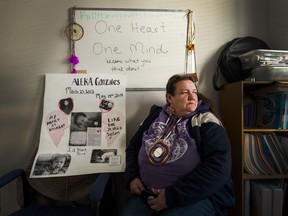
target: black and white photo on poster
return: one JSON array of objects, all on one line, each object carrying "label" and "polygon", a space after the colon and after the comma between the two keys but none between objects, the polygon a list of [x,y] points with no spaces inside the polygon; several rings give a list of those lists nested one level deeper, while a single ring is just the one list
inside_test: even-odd
[{"label": "black and white photo on poster", "polygon": [[102,116],[101,112],[72,112],[71,117],[71,124],[70,133],[69,146],[87,146],[85,145],[91,146],[95,145],[96,146],[100,146],[101,144],[101,127],[102,121],[101,123]]},{"label": "black and white photo on poster", "polygon": [[112,160],[117,154],[117,149],[95,149],[92,151],[91,162],[92,163],[109,163],[111,159]]},{"label": "black and white photo on poster", "polygon": [[69,154],[61,154],[57,153],[55,154],[43,154],[39,155],[36,161],[35,168],[33,174],[34,175],[48,175],[65,174],[67,170],[69,167],[71,159],[71,155]]}]

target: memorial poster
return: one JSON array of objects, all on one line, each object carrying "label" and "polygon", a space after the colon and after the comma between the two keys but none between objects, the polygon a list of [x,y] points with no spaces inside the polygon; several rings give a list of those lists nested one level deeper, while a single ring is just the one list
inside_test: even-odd
[{"label": "memorial poster", "polygon": [[45,89],[43,111],[39,147],[36,155],[34,161],[30,176],[32,178],[65,176],[69,176],[105,172],[124,172],[125,164],[126,130],[125,102],[126,104],[126,75],[119,73],[115,74],[109,73],[94,73],[92,74],[46,74],[45,81]]}]

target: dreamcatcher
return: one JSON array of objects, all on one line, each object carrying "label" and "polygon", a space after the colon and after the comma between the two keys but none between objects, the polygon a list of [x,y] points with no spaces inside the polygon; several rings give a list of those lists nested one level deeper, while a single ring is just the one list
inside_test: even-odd
[{"label": "dreamcatcher", "polygon": [[72,16],[73,22],[68,25],[65,30],[65,33],[68,38],[72,41],[71,49],[71,53],[72,53],[69,58],[70,63],[72,64],[72,68],[71,73],[77,73],[76,66],[79,62],[79,60],[75,53],[75,41],[76,41],[80,40],[83,36],[84,34],[84,30],[80,24],[76,23],[75,14],[75,6],[72,10]]}]

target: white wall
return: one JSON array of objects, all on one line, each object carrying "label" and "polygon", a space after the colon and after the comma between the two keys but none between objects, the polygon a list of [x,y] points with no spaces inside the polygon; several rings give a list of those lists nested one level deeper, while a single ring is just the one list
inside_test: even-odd
[{"label": "white wall", "polygon": [[[38,145],[39,129],[41,117],[44,77],[45,73],[69,73],[71,67],[67,60],[69,56],[69,41],[64,35],[64,30],[68,23],[68,8],[75,6],[81,7],[116,8],[179,9],[191,9],[195,12],[196,34],[196,56],[200,91],[210,97],[218,107],[218,93],[214,91],[212,84],[212,77],[215,70],[218,56],[225,43],[235,37],[248,35],[262,38],[279,50],[282,40],[288,50],[288,44],[285,40],[288,32],[288,22],[286,21],[287,3],[277,0],[270,1],[256,0],[252,1],[248,0],[156,0],[108,0],[104,1],[96,0],[0,0],[0,120],[1,124],[0,128],[1,146],[0,156],[1,160],[0,167],[0,175],[11,169],[26,166],[33,152]],[[127,92],[127,141],[131,137],[153,103],[160,104],[164,103],[164,92]],[[2,215],[6,215],[2,203]],[[4,196],[2,191],[2,202]]]},{"label": "white wall", "polygon": [[287,19],[288,9],[288,1],[282,0],[269,0],[269,23],[268,21],[269,30],[268,34],[270,39],[270,45],[272,49],[287,50],[288,50],[288,23]]}]

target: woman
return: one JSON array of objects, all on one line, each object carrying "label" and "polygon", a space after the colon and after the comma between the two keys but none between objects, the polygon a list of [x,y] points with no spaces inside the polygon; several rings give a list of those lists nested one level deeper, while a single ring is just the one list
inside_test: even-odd
[{"label": "woman", "polygon": [[176,74],[169,79],[166,88],[166,98],[167,104],[161,107],[152,106],[150,113],[131,140],[126,150],[126,161],[125,180],[132,195],[125,204],[121,212],[121,216],[143,215],[180,216],[200,216],[227,215],[227,211],[234,203],[234,193],[233,184],[230,177],[231,165],[230,144],[225,130],[216,116],[209,100],[198,92],[192,76],[188,74]]}]

